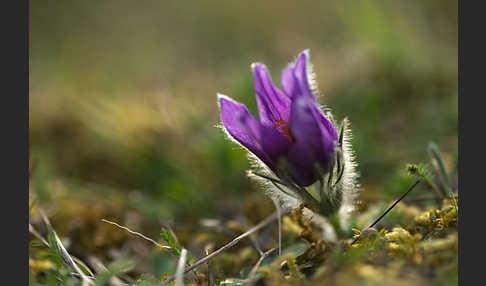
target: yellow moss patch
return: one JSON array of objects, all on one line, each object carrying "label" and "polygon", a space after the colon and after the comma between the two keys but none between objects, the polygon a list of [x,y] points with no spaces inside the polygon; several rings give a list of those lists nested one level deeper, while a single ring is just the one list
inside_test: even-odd
[{"label": "yellow moss patch", "polygon": [[46,271],[50,269],[55,269],[55,265],[51,261],[42,259],[35,259],[29,258],[29,266],[32,271],[37,272],[41,272]]}]

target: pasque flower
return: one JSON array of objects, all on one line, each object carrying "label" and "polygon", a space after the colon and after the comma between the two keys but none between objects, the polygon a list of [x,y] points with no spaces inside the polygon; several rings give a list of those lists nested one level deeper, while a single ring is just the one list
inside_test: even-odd
[{"label": "pasque flower", "polygon": [[338,135],[336,129],[332,123],[321,111],[316,101],[311,80],[309,56],[308,50],[298,55],[298,59],[283,70],[281,78],[282,91],[273,84],[266,68],[263,64],[258,63],[252,64],[255,91],[259,115],[259,120],[251,115],[245,105],[239,103],[224,95],[218,94],[222,123],[229,135],[250,151],[257,157],[280,178],[285,178],[302,187],[308,186],[319,180],[332,168],[338,145]]}]

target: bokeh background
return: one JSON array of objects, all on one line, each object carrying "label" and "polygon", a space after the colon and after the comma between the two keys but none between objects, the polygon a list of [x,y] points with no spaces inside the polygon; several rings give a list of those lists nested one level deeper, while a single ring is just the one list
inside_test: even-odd
[{"label": "bokeh background", "polygon": [[[413,179],[406,177],[405,163],[428,162],[427,145],[431,140],[438,144],[449,167],[454,170],[457,164],[458,98],[457,1],[425,1],[253,1],[128,1],[124,0],[86,1],[30,1],[30,94],[29,101],[31,189],[48,209],[60,232],[71,238],[74,249],[102,249],[108,234],[100,230],[99,219],[108,218],[128,224],[168,222],[174,224],[190,223],[200,219],[236,215],[238,210],[246,207],[270,214],[273,204],[244,174],[249,165],[244,152],[226,139],[216,125],[220,122],[215,93],[220,92],[246,104],[256,116],[256,109],[250,64],[256,61],[266,63],[275,83],[279,84],[281,70],[304,49],[309,49],[321,92],[321,103],[331,108],[339,121],[346,116],[350,119],[354,135],[353,145],[361,172],[362,200],[367,202],[395,198]],[[155,236],[160,229],[154,228]]]}]

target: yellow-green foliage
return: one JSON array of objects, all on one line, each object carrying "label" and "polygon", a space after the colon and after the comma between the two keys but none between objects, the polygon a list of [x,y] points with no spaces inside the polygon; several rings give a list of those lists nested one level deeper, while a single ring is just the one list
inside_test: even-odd
[{"label": "yellow-green foliage", "polygon": [[[396,226],[390,230],[371,231],[368,235],[362,235],[361,239],[353,245],[347,242],[335,244],[323,243],[325,247],[319,248],[319,254],[309,258],[304,254],[294,260],[299,264],[301,271],[292,276],[289,270],[281,266],[283,261],[288,261],[288,256],[275,261],[271,266],[261,269],[265,274],[263,280],[266,286],[288,285],[291,280],[293,285],[344,285],[348,286],[379,285],[402,286],[429,285],[454,285],[457,280],[457,214],[449,199],[445,200],[443,206],[438,209],[422,210],[418,207],[402,204],[397,212],[409,225]],[[284,219],[284,227],[285,231],[301,238],[304,233],[307,238],[319,233],[309,225],[305,231],[306,226],[296,212]],[[304,271],[310,264],[312,271]]]},{"label": "yellow-green foliage", "polygon": [[396,227],[390,232],[385,235],[388,240],[387,249],[391,255],[397,255],[412,260],[418,260],[421,258],[417,254],[417,245],[423,235],[417,233],[413,235],[406,230],[400,227]]},{"label": "yellow-green foliage", "polygon": [[55,266],[53,262],[47,259],[37,259],[29,258],[29,268],[30,268],[32,272],[36,273],[45,271],[53,269],[55,269]]},{"label": "yellow-green foliage", "polygon": [[300,271],[296,262],[295,257],[291,254],[286,254],[275,260],[271,265],[266,267],[262,267],[260,270],[264,275],[265,282],[271,285],[305,285],[304,276]]},{"label": "yellow-green foliage", "polygon": [[255,263],[258,259],[258,255],[253,248],[248,246],[243,248],[236,253],[226,252],[215,258],[213,262],[213,266],[218,269],[223,273],[227,275],[238,275],[239,270],[247,266]]},{"label": "yellow-green foliage", "polygon": [[444,206],[440,209],[434,209],[422,212],[422,213],[414,218],[414,222],[408,227],[411,231],[418,232],[422,233],[427,236],[432,235],[430,236],[439,237],[444,236],[450,228],[457,227],[457,212],[455,208],[451,204],[450,200],[444,200]]},{"label": "yellow-green foliage", "polygon": [[[442,207],[424,209],[402,203],[398,205],[396,212],[402,219],[403,225],[395,225],[392,229],[381,228],[361,231],[361,238],[352,246],[348,240],[332,243],[323,239],[320,229],[310,223],[309,218],[303,215],[302,209],[297,209],[282,218],[282,228],[285,248],[296,243],[307,245],[299,253],[283,251],[282,257],[273,257],[258,268],[256,282],[271,286],[294,285],[371,285],[389,285],[393,286],[422,285],[453,285],[457,278],[457,213],[449,200],[444,200]],[[62,237],[75,236],[74,245],[95,254],[105,247],[113,247],[120,243],[126,247],[136,249],[145,249],[146,253],[163,253],[151,245],[112,226],[99,221],[102,217],[122,216],[117,203],[107,204],[100,204],[94,201],[79,201],[76,205],[69,208],[64,206],[73,203],[60,197],[58,204],[58,213],[64,216],[52,216],[53,225],[59,225],[58,231]],[[243,281],[259,258],[258,254],[248,240],[243,240],[240,244],[211,260],[212,276],[217,281]],[[185,246],[191,243],[195,249],[203,249],[205,245],[212,245],[212,249],[227,242],[229,238],[209,229],[205,231],[177,231],[178,237]],[[45,246],[31,247],[29,263],[32,275],[39,278],[43,273],[56,271],[56,265],[45,256]],[[233,233],[240,233],[246,230],[250,224],[231,219],[217,224]],[[125,209],[125,220],[119,223],[125,223],[137,230],[143,230],[143,226]],[[31,222],[40,228],[38,211],[34,206],[31,210]],[[204,267],[199,269],[200,278],[198,283],[206,283],[208,276]],[[175,268],[165,268],[173,270],[164,273],[156,279],[171,276]],[[63,217],[77,217],[80,221],[65,221]],[[260,245],[265,250],[276,245]],[[95,239],[89,248],[88,238]],[[87,231],[82,235],[74,235],[79,231]],[[188,278],[187,283],[197,283]],[[69,247],[76,253],[77,248]],[[88,232],[90,225],[95,227]],[[136,259],[143,260],[142,255]],[[90,208],[90,212],[82,211]],[[103,238],[97,242],[97,237]]]}]

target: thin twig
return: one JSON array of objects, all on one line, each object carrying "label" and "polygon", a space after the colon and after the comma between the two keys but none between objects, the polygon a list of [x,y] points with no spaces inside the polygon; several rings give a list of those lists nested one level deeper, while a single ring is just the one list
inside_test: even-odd
[{"label": "thin twig", "polygon": [[[263,254],[263,252],[257,240],[254,236],[250,235],[248,238],[248,239],[255,250],[261,255]],[[244,217],[242,217],[243,223],[246,224],[248,220]],[[232,233],[231,236],[233,236],[237,234],[235,233],[230,230],[228,231]]]},{"label": "thin twig", "polygon": [[[208,279],[207,280],[208,284],[206,285],[210,286],[214,285],[213,277],[211,269],[211,264],[209,260],[206,263],[207,271],[207,275]],[[210,246],[206,246],[205,249],[205,254],[208,255],[209,255]]]},{"label": "thin twig", "polygon": [[132,234],[140,237],[152,243],[161,248],[166,249],[171,249],[171,247],[163,245],[148,237],[138,232],[130,230],[130,229],[124,226],[119,225],[119,224],[105,219],[101,219],[101,221],[114,225],[122,229],[123,229]]},{"label": "thin twig", "polygon": [[41,236],[39,232],[37,232],[37,231],[29,222],[29,232],[32,234],[44,244],[45,246],[49,247],[49,243]]},{"label": "thin twig", "polygon": [[[379,217],[368,227],[366,229],[372,228],[373,227],[384,217],[403,199],[420,183],[420,180],[417,180],[406,192],[389,207],[383,214]],[[358,241],[360,237],[361,236],[357,236],[352,242],[351,245],[352,245]]]},{"label": "thin twig", "polygon": [[249,236],[248,238],[250,241],[252,245],[259,254],[259,255],[263,254],[263,252],[259,245],[257,240],[252,236]]},{"label": "thin twig", "polygon": [[271,253],[275,251],[275,248],[273,248],[265,252],[261,255],[259,259],[250,272],[247,279],[245,280],[251,285],[256,274],[258,269],[265,258],[269,256]]},{"label": "thin twig", "polygon": [[63,262],[72,268],[76,272],[79,274],[82,280],[82,286],[92,285],[93,281],[89,279],[87,275],[78,267],[69,253],[65,248],[51,224],[48,218],[41,207],[37,203],[37,208],[42,219],[46,225],[52,232],[56,241],[56,245],[51,247],[56,247],[62,256]]},{"label": "thin twig", "polygon": [[[281,256],[281,251],[282,237],[281,220],[281,213],[280,215],[281,209],[278,203],[274,200],[271,201],[274,203],[277,212],[278,220],[278,255]],[[262,253],[259,254],[262,255]]]},{"label": "thin twig", "polygon": [[74,261],[73,259],[67,251],[59,238],[55,232],[53,230],[54,238],[56,241],[57,247],[59,251],[62,255],[63,261],[64,259],[67,263],[69,265],[78,273],[79,273],[83,282],[82,283],[83,286],[88,285],[92,285],[92,282],[77,265]]},{"label": "thin twig", "polygon": [[[49,248],[50,246],[49,244],[35,228],[29,223],[29,232],[35,236],[38,239],[47,247]],[[79,264],[85,268],[88,273],[92,276],[94,276],[94,274],[91,270],[83,261],[76,257],[72,255],[71,256],[76,263]]]},{"label": "thin twig", "polygon": [[[172,249],[170,248],[172,247],[163,245],[148,237],[138,232],[131,230],[127,227],[121,225],[117,223],[104,219],[101,220],[101,221],[114,225],[122,229],[123,229],[132,234],[140,237],[148,241],[161,248],[166,249]],[[195,279],[197,279],[197,277],[196,273],[193,273]],[[172,235],[175,237],[175,235],[172,231],[171,234]],[[187,265],[189,267],[191,266],[188,262]]]},{"label": "thin twig", "polygon": [[181,251],[175,275],[175,286],[182,286],[184,285],[183,280],[183,275],[186,262],[187,251],[184,247]]},{"label": "thin twig", "polygon": [[[217,231],[224,234],[224,235],[231,236],[231,237],[236,235],[237,233],[229,229],[228,229],[218,221],[218,225],[214,226],[208,226],[208,228],[215,228],[216,230]],[[260,247],[257,240],[252,236],[250,236],[249,239],[249,244],[261,255],[263,252]],[[245,222],[246,222],[246,218],[243,218]]]},{"label": "thin twig", "polygon": [[[250,235],[276,220],[278,216],[277,212],[275,212],[263,220],[258,224],[250,229],[246,232],[235,238],[230,242],[217,250],[206,256],[200,259],[192,265],[184,270],[183,274],[185,274],[209,260],[220,254],[229,248],[235,245],[244,238]],[[175,275],[162,282],[163,285],[174,280],[175,279]],[[289,211],[288,210],[284,210],[282,213],[283,214]]]}]

